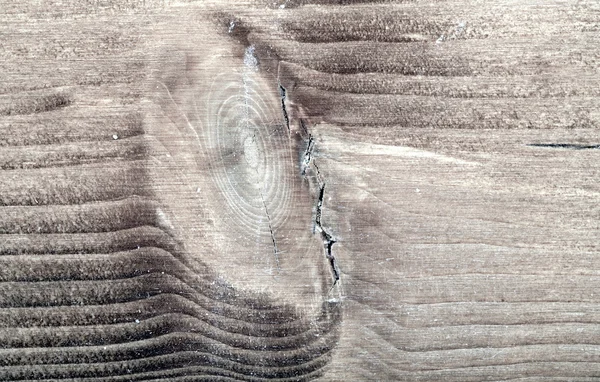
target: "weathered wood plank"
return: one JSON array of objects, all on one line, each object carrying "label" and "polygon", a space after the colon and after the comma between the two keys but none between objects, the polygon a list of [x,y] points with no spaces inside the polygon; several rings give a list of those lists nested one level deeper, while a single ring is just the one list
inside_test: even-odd
[{"label": "weathered wood plank", "polygon": [[402,380],[406,381],[563,380],[591,381],[600,378],[600,221],[599,61],[597,36],[600,14],[597,2],[525,1],[250,1],[236,4],[218,0],[207,2],[2,2],[0,58],[0,380],[249,380]]}]

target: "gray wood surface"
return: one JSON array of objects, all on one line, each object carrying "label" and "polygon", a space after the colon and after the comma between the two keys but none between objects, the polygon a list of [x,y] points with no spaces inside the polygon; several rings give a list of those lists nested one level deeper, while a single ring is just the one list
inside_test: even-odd
[{"label": "gray wood surface", "polygon": [[0,380],[169,381],[233,380],[416,381],[600,381],[600,135],[600,4],[595,0],[310,1],[45,1],[0,3]]}]

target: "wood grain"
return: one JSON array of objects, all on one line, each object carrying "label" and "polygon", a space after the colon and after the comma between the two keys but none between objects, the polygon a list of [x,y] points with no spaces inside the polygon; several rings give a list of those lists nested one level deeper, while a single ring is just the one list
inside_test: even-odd
[{"label": "wood grain", "polygon": [[184,1],[48,2],[1,3],[0,19],[0,380],[168,381],[355,380],[442,381],[591,381],[600,379],[599,146],[600,125],[598,32],[600,9],[596,1],[303,1]]}]

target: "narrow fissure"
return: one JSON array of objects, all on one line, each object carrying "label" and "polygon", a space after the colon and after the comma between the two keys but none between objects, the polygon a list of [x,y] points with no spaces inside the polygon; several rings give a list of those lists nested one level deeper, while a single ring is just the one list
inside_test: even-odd
[{"label": "narrow fissure", "polygon": [[309,167],[311,162],[312,156],[312,152],[314,145],[314,141],[313,137],[309,133],[309,138],[308,142],[307,147],[303,156],[301,171],[302,176],[306,176],[306,171]]},{"label": "narrow fissure", "polygon": [[316,204],[313,230],[313,234],[318,232],[321,236],[323,243],[326,257],[328,260],[334,280],[332,287],[335,286],[340,279],[340,272],[332,249],[336,241],[332,235],[323,227],[322,220],[322,214],[324,202],[326,184],[323,179],[318,166],[313,156],[313,152],[315,145],[315,141],[312,135],[308,133],[308,130],[302,118],[300,124],[305,133],[308,134],[308,139],[307,146],[303,155],[301,164],[302,168],[302,176],[307,177],[307,169],[314,168],[315,176],[319,188],[319,192]]},{"label": "narrow fissure", "polygon": [[277,269],[280,270],[279,254],[274,233],[272,226],[270,215],[265,201],[262,192],[261,193],[261,198],[265,211],[266,217],[267,215],[267,221],[272,241],[273,245],[275,261],[276,261]]},{"label": "narrow fissure", "polygon": [[600,149],[600,144],[594,145],[575,144],[563,143],[531,143],[526,145],[531,147],[550,148],[557,148],[577,150]]},{"label": "narrow fissure", "polygon": [[[325,189],[325,183],[322,178],[317,165],[313,157],[313,152],[315,145],[314,139],[308,131],[304,120],[300,118],[300,124],[303,131],[308,137],[308,143],[302,159],[301,168],[301,175],[306,178],[308,169],[312,166],[315,170],[317,183],[319,188],[319,195],[316,207],[313,233],[319,232],[323,241],[325,253],[330,265],[334,280],[332,287],[335,286],[340,279],[340,273],[332,248],[336,241],[333,237],[323,226],[321,220]],[[281,102],[281,107],[284,119],[288,132],[291,132],[289,117],[286,107],[286,103],[287,93],[285,89],[278,80],[278,85]],[[274,237],[272,235],[276,253],[277,251]],[[278,68],[278,78],[279,80],[279,66]]]},{"label": "narrow fissure", "polygon": [[286,90],[280,83],[279,86],[279,90],[280,94],[282,111],[287,129],[290,133],[289,118],[285,103],[286,97]]},{"label": "narrow fissure", "polygon": [[[321,222],[323,203],[325,191],[325,183],[320,183],[319,197],[317,203],[315,218],[315,228],[321,235],[324,245],[326,253],[326,256],[329,262],[334,279],[334,283],[333,286],[335,286],[340,279],[340,275],[336,260],[333,254],[332,248],[336,241],[330,233],[323,227]],[[320,179],[320,175],[317,168],[318,179]]]}]

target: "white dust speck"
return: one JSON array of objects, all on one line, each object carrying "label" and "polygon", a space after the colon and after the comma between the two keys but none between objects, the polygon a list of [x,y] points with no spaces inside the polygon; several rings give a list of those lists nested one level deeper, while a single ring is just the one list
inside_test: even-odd
[{"label": "white dust speck", "polygon": [[136,319],[135,322],[137,324],[141,323],[140,322],[139,319]]},{"label": "white dust speck", "polygon": [[113,134],[112,137],[114,140],[120,139],[118,138],[120,137],[116,134]]},{"label": "white dust speck", "polygon": [[232,33],[233,29],[234,31],[235,25],[235,23],[232,19],[229,24],[228,33]]}]

